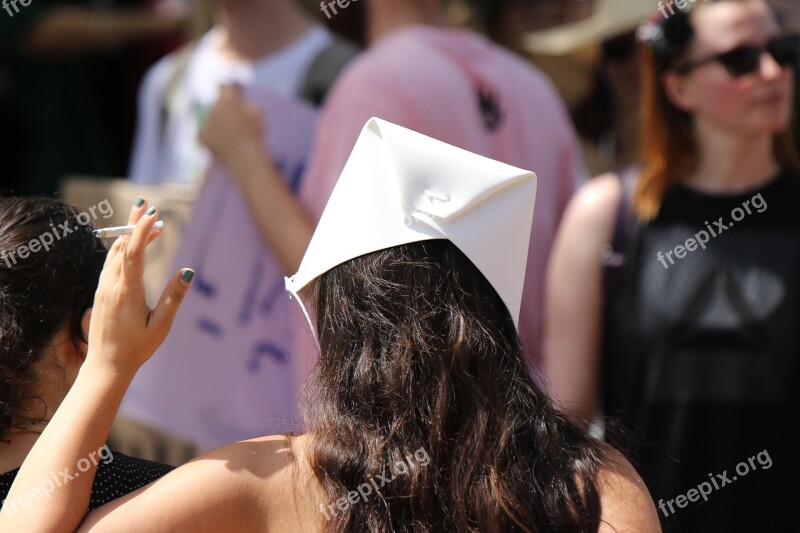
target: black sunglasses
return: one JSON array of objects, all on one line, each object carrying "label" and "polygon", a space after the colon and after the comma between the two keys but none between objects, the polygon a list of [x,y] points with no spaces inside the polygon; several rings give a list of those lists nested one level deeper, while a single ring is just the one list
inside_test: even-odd
[{"label": "black sunglasses", "polygon": [[731,50],[692,62],[680,65],[673,69],[680,74],[685,74],[697,68],[716,61],[720,63],[732,77],[737,78],[754,72],[759,68],[762,55],[766,50],[776,62],[783,68],[797,65],[800,46],[800,33],[775,37],[769,40],[765,46],[741,45]]}]

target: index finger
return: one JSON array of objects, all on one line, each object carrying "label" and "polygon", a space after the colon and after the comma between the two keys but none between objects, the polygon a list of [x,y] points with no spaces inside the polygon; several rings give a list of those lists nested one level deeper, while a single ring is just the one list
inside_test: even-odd
[{"label": "index finger", "polygon": [[141,279],[144,271],[144,255],[147,245],[151,239],[151,231],[158,217],[156,206],[151,206],[146,211],[144,215],[140,217],[128,241],[124,251],[124,257],[122,263],[122,278]]},{"label": "index finger", "polygon": [[[132,225],[136,224],[146,211],[148,203],[146,199],[138,195],[134,203],[129,214],[127,225]],[[120,251],[124,250],[129,240],[129,236],[125,235],[116,239],[109,249],[104,268],[109,266],[115,257]]]}]

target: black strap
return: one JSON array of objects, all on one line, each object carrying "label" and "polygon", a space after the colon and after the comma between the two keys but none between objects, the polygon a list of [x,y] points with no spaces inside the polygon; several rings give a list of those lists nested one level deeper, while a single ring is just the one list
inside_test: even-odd
[{"label": "black strap", "polygon": [[607,307],[618,291],[625,268],[638,239],[638,224],[632,210],[633,196],[633,191],[638,171],[637,169],[629,169],[616,174],[620,182],[621,192],[615,222],[613,235],[609,244],[603,254],[603,279],[605,303]]},{"label": "black strap", "polygon": [[300,92],[299,96],[317,106],[321,106],[325,98],[338,76],[347,64],[360,52],[359,48],[347,41],[334,37],[334,41],[317,55],[308,70]]},{"label": "black strap", "polygon": [[[335,37],[334,41],[317,55],[308,70],[299,96],[317,106],[321,105],[325,97],[341,71],[360,51],[355,45]],[[192,54],[198,43],[196,39],[175,52],[175,67],[168,80],[162,97],[159,121],[159,132],[161,143],[164,139],[168,120],[175,96],[187,72]]]},{"label": "black strap", "polygon": [[617,175],[620,182],[621,190],[620,200],[618,206],[613,237],[611,244],[615,253],[625,254],[627,250],[630,234],[634,220],[632,211],[633,197],[633,192],[632,187],[636,180],[635,170],[629,169]]}]

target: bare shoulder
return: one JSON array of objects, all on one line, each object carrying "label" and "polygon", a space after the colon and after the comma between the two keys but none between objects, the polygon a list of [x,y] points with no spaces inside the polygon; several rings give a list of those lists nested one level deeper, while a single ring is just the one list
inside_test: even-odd
[{"label": "bare shoulder", "polygon": [[91,513],[82,525],[80,531],[104,532],[149,531],[156,532],[187,531],[266,531],[274,515],[280,515],[272,505],[272,495],[279,494],[277,485],[292,464],[290,439],[284,435],[234,443],[209,451],[152,483],[114,501]]},{"label": "bare shoulder", "polygon": [[315,530],[314,525],[319,523],[323,515],[318,512],[319,503],[325,500],[312,472],[309,459],[311,440],[310,435],[291,436],[278,435],[258,438],[233,444],[219,451],[249,470],[252,475],[253,490],[266,519],[266,531],[306,531]]},{"label": "bare shoulder", "polygon": [[598,272],[603,247],[611,241],[619,205],[622,195],[622,188],[619,178],[612,174],[606,174],[591,179],[578,190],[570,201],[560,224],[551,261],[551,271],[570,273],[565,282],[570,283],[590,272]]},{"label": "bare shoulder", "polygon": [[293,460],[292,453],[292,437],[285,435],[271,435],[232,443],[205,453],[196,460],[207,459],[218,459],[223,458],[233,467],[237,469],[242,468],[258,476],[269,475],[279,471],[291,464]]},{"label": "bare shoulder", "polygon": [[307,476],[308,470],[306,457],[308,442],[307,436],[272,435],[236,442],[211,451],[195,460],[223,460],[230,472],[240,474],[256,484],[258,493],[267,495],[280,494],[286,489],[286,484],[293,483],[301,476]]},{"label": "bare shoulder", "polygon": [[620,181],[616,175],[610,173],[598,176],[590,180],[580,187],[571,201],[566,214],[573,222],[589,229],[595,228],[593,232],[612,227],[615,220],[622,194],[622,189]]},{"label": "bare shoulder", "polygon": [[661,532],[661,527],[655,506],[646,485],[628,460],[618,451],[608,448],[604,455],[604,468],[601,473],[598,480],[602,509],[601,523],[599,533],[640,533]]}]

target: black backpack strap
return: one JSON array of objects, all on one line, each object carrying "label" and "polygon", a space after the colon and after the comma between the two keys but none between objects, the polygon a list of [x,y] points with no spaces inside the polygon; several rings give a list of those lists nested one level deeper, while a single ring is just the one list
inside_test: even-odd
[{"label": "black backpack strap", "polygon": [[631,228],[633,221],[632,205],[633,201],[633,194],[632,185],[635,180],[635,176],[632,170],[627,170],[618,175],[621,188],[621,194],[618,206],[613,238],[611,243],[614,251],[623,254],[627,251]]},{"label": "black backpack strap", "polygon": [[316,106],[321,106],[325,98],[338,76],[347,64],[360,52],[359,48],[347,41],[335,37],[333,42],[319,53],[314,60],[308,70],[300,92],[299,96]]},{"label": "black backpack strap", "polygon": [[603,274],[606,304],[614,297],[619,286],[621,277],[638,232],[638,225],[633,212],[633,193],[638,170],[634,169],[629,169],[616,174],[619,180],[621,189],[620,199],[618,203],[613,235],[609,244],[603,252]]}]

